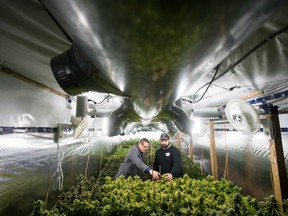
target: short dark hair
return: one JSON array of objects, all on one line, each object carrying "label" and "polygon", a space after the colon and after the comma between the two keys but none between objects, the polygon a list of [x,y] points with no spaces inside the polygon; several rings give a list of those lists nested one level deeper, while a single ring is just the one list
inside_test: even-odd
[{"label": "short dark hair", "polygon": [[150,143],[148,139],[147,138],[144,138],[140,139],[139,143],[144,144],[144,142]]}]

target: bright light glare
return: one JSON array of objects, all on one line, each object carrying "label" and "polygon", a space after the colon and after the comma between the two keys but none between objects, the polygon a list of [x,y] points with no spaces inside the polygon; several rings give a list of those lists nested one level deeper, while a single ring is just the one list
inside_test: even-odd
[{"label": "bright light glare", "polygon": [[108,131],[108,118],[103,118],[102,129],[102,131],[103,135],[107,135]]},{"label": "bright light glare", "polygon": [[192,120],[194,120],[194,126],[192,132],[194,134],[200,133],[201,132],[201,128],[200,123],[201,125],[200,119],[196,118]]}]

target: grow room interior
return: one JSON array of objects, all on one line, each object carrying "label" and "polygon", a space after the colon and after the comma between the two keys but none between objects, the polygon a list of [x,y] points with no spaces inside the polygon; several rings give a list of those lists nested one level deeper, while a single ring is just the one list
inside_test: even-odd
[{"label": "grow room interior", "polygon": [[[104,1],[10,0],[0,0],[0,194],[0,215],[29,215],[33,210],[33,203],[37,200],[43,200],[45,210],[50,211],[61,195],[77,185],[82,177],[87,181],[92,177],[96,179],[105,173],[108,159],[122,145],[136,145],[138,140],[145,137],[150,140],[152,146],[148,163],[152,163],[154,150],[160,148],[159,139],[162,132],[169,133],[171,143],[181,150],[183,161],[188,160],[187,171],[196,165],[208,182],[230,181],[241,190],[241,195],[253,197],[260,202],[273,195],[277,201],[281,213],[285,214],[288,195],[287,173],[288,169],[288,75],[288,4],[284,1],[233,1],[222,2],[210,0],[206,1],[129,1],[124,2],[108,0]],[[175,214],[172,204],[174,199],[137,214],[144,215],[150,211]],[[107,212],[109,204],[104,208],[104,199],[97,198],[100,204],[94,212]],[[181,209],[181,214],[188,215],[196,209],[187,201],[185,209]],[[195,199],[187,184],[181,192]],[[179,184],[186,179],[174,179]]]}]

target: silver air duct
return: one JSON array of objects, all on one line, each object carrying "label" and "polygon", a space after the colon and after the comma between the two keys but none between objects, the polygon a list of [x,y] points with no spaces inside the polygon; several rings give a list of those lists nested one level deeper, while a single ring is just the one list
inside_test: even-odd
[{"label": "silver air duct", "polygon": [[190,117],[193,118],[203,118],[207,119],[216,118],[221,118],[223,114],[225,113],[217,108],[193,108],[191,111]]},{"label": "silver air duct", "polygon": [[[212,69],[231,53],[236,48],[254,31],[262,25],[284,1],[280,0],[244,1],[239,0],[220,2],[212,0],[203,1],[184,1],[179,2],[167,0],[141,1],[127,0],[124,5],[121,1],[107,0],[103,1],[87,0],[39,0],[63,31],[73,41],[73,48],[51,60],[51,67],[55,77],[61,87],[70,95],[74,95],[89,91],[103,92],[132,98],[133,102],[129,103],[128,107],[123,107],[113,113],[109,118],[116,124],[111,126],[111,135],[119,133],[122,126],[135,120],[137,115],[144,120],[165,119],[168,112],[167,118],[181,130],[190,134],[192,122],[182,109],[173,105],[180,97],[189,93],[198,81],[210,73]],[[176,103],[181,106],[180,101]]]},{"label": "silver air duct", "polygon": [[54,75],[58,83],[65,92],[70,95],[75,95],[83,93],[90,91],[94,91],[106,93],[111,93],[119,95],[123,95],[123,93],[113,86],[99,74],[98,70],[96,69],[82,53],[79,48],[73,45],[70,49],[63,53],[57,56],[50,61],[51,68]]},{"label": "silver air duct", "polygon": [[171,119],[179,130],[184,133],[191,135],[193,127],[194,127],[194,123],[189,117],[184,110],[179,107],[175,104],[169,108],[169,114]]},{"label": "silver air duct", "polygon": [[87,110],[88,98],[85,96],[77,96],[76,107],[76,117],[80,117],[84,118],[87,114]]},{"label": "silver air duct", "polygon": [[166,130],[169,135],[174,135],[178,130],[176,126],[172,121],[169,117],[169,119],[167,118],[162,118],[158,121],[161,123],[166,126]]},{"label": "silver air duct", "polygon": [[108,131],[108,136],[113,136],[120,135],[124,133],[125,129],[130,122],[140,122],[140,119],[136,112],[133,112],[133,110],[131,110],[131,105],[127,98],[121,105],[119,108],[112,112],[108,118],[108,126],[107,133]]}]

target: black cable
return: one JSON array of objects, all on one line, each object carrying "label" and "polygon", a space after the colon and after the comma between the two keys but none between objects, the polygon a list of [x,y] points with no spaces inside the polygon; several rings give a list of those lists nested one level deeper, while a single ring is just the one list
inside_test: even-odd
[{"label": "black cable", "polygon": [[228,88],[218,85],[214,83],[212,83],[212,85],[217,87],[220,88],[227,90],[231,89],[229,88]]},{"label": "black cable", "polygon": [[[202,95],[199,100],[193,102],[193,103],[197,103],[197,102],[201,101],[211,85],[215,78],[219,70],[220,66],[221,65],[217,65],[216,68],[213,68],[216,70],[214,75],[213,76],[206,89]],[[194,96],[196,94],[195,92]]]},{"label": "black cable", "polygon": [[94,100],[90,99],[87,100],[92,102],[93,102],[93,103],[98,105],[102,104],[105,100],[107,100],[112,97],[111,95],[107,95],[101,102],[95,102]]},{"label": "black cable", "polygon": [[[243,61],[249,56],[256,50],[272,39],[279,35],[288,30],[288,26],[285,27],[277,32],[269,36],[259,43],[253,48],[249,51],[242,57],[237,61],[233,64],[228,67],[225,71],[216,78],[215,77],[214,81],[219,79],[220,78],[224,75],[231,70],[232,70],[239,64]],[[202,86],[195,92],[194,96],[203,88],[208,85],[210,85],[210,83],[207,83]]]},{"label": "black cable", "polygon": [[259,86],[263,86],[268,85],[273,83],[277,83],[279,84],[283,83],[287,84],[286,83],[288,79],[288,78],[284,79],[278,80],[262,83],[256,83],[252,85],[239,85],[238,87],[238,85],[230,87],[229,88],[218,85],[214,83],[212,83],[213,86],[223,89],[230,91],[234,90],[236,88],[247,88],[255,85]]}]

